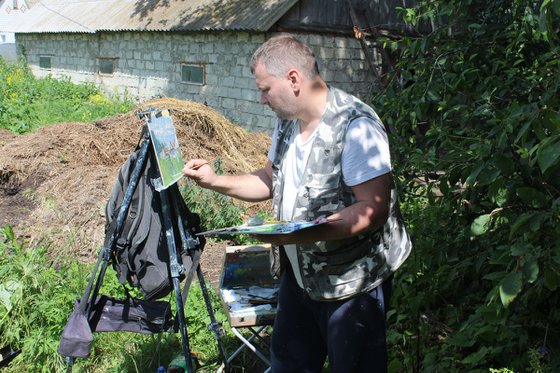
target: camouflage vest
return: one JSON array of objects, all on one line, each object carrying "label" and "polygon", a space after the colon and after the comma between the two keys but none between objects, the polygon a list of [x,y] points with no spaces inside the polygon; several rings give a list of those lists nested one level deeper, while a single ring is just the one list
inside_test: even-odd
[{"label": "camouflage vest", "polygon": [[[304,288],[312,300],[339,300],[369,291],[384,281],[404,262],[411,250],[411,243],[400,213],[397,201],[396,191],[393,185],[391,192],[390,213],[384,226],[372,233],[339,240],[327,241],[320,241],[310,244],[297,244],[298,260]],[[326,110],[319,125],[297,197],[292,220],[311,220],[321,216],[328,216],[354,203],[355,199],[350,187],[344,184],[342,177],[341,157],[348,125],[353,119],[364,116],[372,119],[375,124],[384,128],[376,113],[368,106],[353,96],[334,88],[329,88]],[[282,162],[289,145],[289,140],[294,131],[298,130],[297,120],[284,120],[279,124],[277,145],[273,163],[273,210],[275,217],[279,218],[284,178],[282,171]],[[290,265],[283,250],[274,246],[271,252],[271,271],[274,276],[278,276],[286,265]]]}]

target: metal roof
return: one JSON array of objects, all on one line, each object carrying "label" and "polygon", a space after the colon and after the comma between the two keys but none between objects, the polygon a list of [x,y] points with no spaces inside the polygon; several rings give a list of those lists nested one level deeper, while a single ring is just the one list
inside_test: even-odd
[{"label": "metal roof", "polygon": [[94,33],[100,31],[182,31],[227,30],[268,31],[299,0],[268,0],[264,1],[238,0],[41,0],[24,13],[11,19],[3,25],[4,31],[19,33]]},{"label": "metal roof", "polygon": [[28,11],[31,6],[35,4],[38,0],[18,0],[15,4],[18,4],[15,10],[14,8],[14,0],[0,0],[0,32],[8,31],[6,26],[7,26],[10,20]]}]

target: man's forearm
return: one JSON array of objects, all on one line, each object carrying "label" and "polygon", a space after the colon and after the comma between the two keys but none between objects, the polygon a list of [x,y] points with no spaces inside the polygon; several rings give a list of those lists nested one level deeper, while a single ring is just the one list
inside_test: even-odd
[{"label": "man's forearm", "polygon": [[279,245],[302,243],[308,243],[318,241],[325,241],[343,239],[373,231],[377,229],[383,225],[387,218],[387,209],[376,210],[373,206],[363,203],[358,203],[337,213],[332,215],[328,219],[332,221],[325,224],[288,234],[268,235],[259,235],[258,238],[262,241]]},{"label": "man's forearm", "polygon": [[324,241],[342,239],[374,231],[384,224],[389,214],[392,177],[389,173],[370,180],[359,185],[351,187],[358,202],[333,214],[328,218],[334,221],[326,224],[284,235],[259,236],[263,241],[275,244],[307,243],[317,241]]},{"label": "man's forearm", "polygon": [[208,188],[218,192],[244,201],[257,202],[266,200],[271,198],[271,182],[268,176],[264,170],[261,169],[249,174],[237,175],[218,175],[212,184],[207,186]]},{"label": "man's forearm", "polygon": [[190,178],[203,188],[207,188],[232,197],[246,201],[257,202],[271,198],[272,182],[272,167],[270,161],[262,168],[246,174],[236,175],[222,175],[216,174],[212,167],[206,159],[194,159],[187,162],[182,171],[186,176]]}]

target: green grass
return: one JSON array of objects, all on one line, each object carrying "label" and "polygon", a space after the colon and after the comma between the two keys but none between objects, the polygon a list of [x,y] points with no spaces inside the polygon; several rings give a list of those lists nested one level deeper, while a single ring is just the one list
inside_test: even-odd
[{"label": "green grass", "polygon": [[102,94],[99,88],[92,83],[74,84],[68,78],[56,79],[51,76],[39,79],[35,78],[24,61],[9,63],[0,57],[0,111],[0,127],[19,134],[31,132],[44,125],[69,121],[74,122],[87,122],[115,114],[127,112],[133,108],[133,104],[128,98],[109,98]]},{"label": "green grass", "polygon": [[[0,346],[8,346],[23,351],[9,365],[6,372],[57,372],[64,371],[66,364],[57,351],[61,333],[72,310],[74,300],[82,295],[88,280],[93,271],[93,265],[80,264],[71,258],[56,254],[57,250],[49,250],[46,246],[30,247],[17,240],[11,228],[7,226],[0,230]],[[168,333],[153,335],[145,335],[121,332],[108,333],[95,333],[90,357],[86,359],[77,359],[74,365],[75,372],[156,372],[159,365],[167,365],[181,350],[180,334]],[[201,368],[197,371],[206,372],[215,371],[221,362],[221,357],[214,334],[206,328],[210,321],[200,286],[193,283],[185,308],[187,327],[191,351],[196,352]],[[216,291],[208,287],[216,318],[224,325],[224,342],[227,351],[232,352],[236,341],[227,324],[227,317],[219,301]],[[113,270],[109,267],[99,293],[124,298],[124,290],[117,280]],[[162,299],[170,302],[176,316],[176,305],[173,295]]]}]

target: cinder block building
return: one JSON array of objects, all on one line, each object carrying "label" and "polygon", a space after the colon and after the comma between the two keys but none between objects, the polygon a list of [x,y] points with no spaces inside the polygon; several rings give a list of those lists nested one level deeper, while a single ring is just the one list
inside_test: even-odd
[{"label": "cinder block building", "polygon": [[405,27],[400,20],[395,7],[406,5],[406,1],[324,0],[277,0],[259,1],[237,0],[157,0],[143,1],[121,0],[86,1],[81,0],[41,0],[24,13],[4,24],[3,29],[16,33],[17,54],[25,56],[30,67],[37,78],[49,75],[68,78],[75,82],[93,82],[109,94],[125,95],[139,102],[156,97],[172,97],[205,103],[220,112],[227,118],[249,130],[271,132],[275,115],[265,106],[258,104],[259,96],[248,64],[253,51],[268,38],[280,32],[292,32],[312,47],[318,58],[321,72],[327,83],[353,93],[367,101],[378,88],[376,78],[382,63],[379,51],[371,37],[367,43],[356,37],[373,29],[375,33],[401,31]]}]

